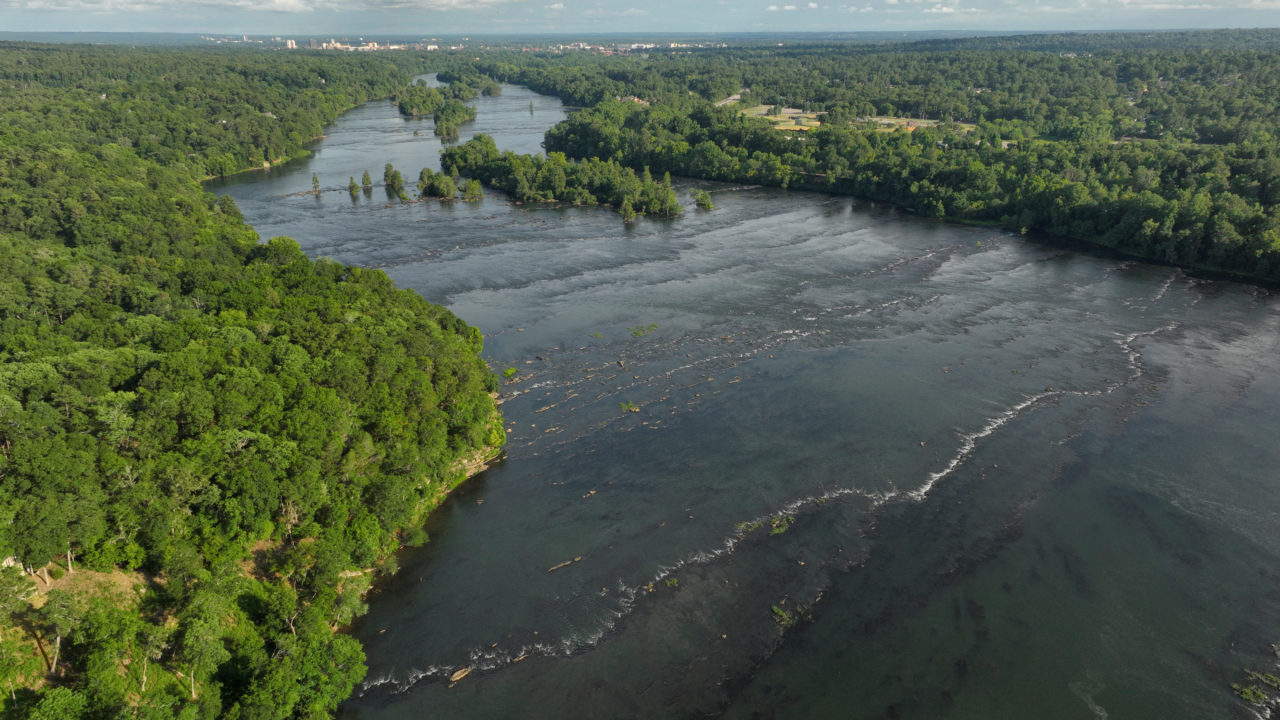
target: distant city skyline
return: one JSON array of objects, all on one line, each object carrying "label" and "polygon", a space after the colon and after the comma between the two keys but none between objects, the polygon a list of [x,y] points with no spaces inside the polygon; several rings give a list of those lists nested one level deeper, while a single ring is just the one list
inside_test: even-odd
[{"label": "distant city skyline", "polygon": [[1280,27],[1280,0],[981,0],[702,0],[642,2],[635,0],[177,0],[0,0],[0,30],[15,32],[157,32],[271,35],[419,35],[570,33],[940,31],[1073,31]]}]

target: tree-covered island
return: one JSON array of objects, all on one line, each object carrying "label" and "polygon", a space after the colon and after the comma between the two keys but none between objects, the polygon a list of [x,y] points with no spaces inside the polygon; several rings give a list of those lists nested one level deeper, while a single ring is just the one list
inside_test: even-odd
[{"label": "tree-covered island", "polygon": [[463,78],[456,78],[447,87],[429,87],[422,79],[397,91],[395,99],[401,114],[411,117],[431,115],[435,123],[434,134],[446,140],[457,139],[459,126],[476,118],[475,108],[464,102],[481,95],[494,96],[500,93],[500,86],[490,78],[470,78],[479,88],[474,87]]},{"label": "tree-covered island", "polygon": [[618,209],[624,220],[632,221],[640,214],[667,217],[681,214],[682,208],[672,188],[669,174],[661,181],[655,181],[646,167],[640,174],[615,160],[603,160],[593,157],[570,161],[563,152],[551,152],[546,156],[517,155],[511,152],[500,152],[491,136],[480,134],[463,144],[447,149],[442,157],[444,166],[457,168],[462,174],[499,188],[519,202],[559,202],[580,205],[607,205]]}]

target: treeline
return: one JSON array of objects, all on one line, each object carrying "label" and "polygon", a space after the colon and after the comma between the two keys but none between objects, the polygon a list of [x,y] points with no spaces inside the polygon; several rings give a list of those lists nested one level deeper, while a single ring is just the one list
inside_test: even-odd
[{"label": "treeline", "polygon": [[[417,186],[419,202],[428,198],[446,201],[458,199],[459,192],[457,183],[460,179],[455,168],[449,173],[436,172],[431,168],[425,167],[420,170]],[[403,175],[393,164],[389,163],[385,165],[383,178],[388,197],[406,202],[412,201],[406,190]],[[483,189],[478,180],[469,179],[465,182],[462,192],[462,199],[468,202],[475,202],[483,199]],[[353,197],[360,189],[352,178],[349,189]],[[371,191],[371,185],[366,183],[365,188],[366,192]],[[369,178],[367,170],[363,177]]]},{"label": "treeline", "polygon": [[749,182],[841,193],[900,205],[925,216],[991,223],[1021,232],[1036,232],[1097,242],[1129,253],[1180,264],[1217,269],[1280,280],[1280,160],[1272,149],[1256,148],[1234,153],[1223,147],[1162,141],[1072,143],[1029,139],[1006,141],[999,125],[981,124],[971,133],[954,126],[895,131],[825,126],[797,139],[778,133],[765,121],[744,117],[731,109],[704,107],[688,112],[611,101],[579,113],[547,133],[547,149],[579,157],[607,157],[624,164],[714,180]]},{"label": "treeline", "polygon": [[[1177,33],[1177,41],[1146,34],[1009,37],[858,47],[733,48],[713,53],[613,57],[497,55],[472,63],[476,71],[559,95],[570,102],[591,104],[546,134],[547,151],[694,177],[836,192],[899,205],[921,214],[1085,240],[1144,257],[1280,281],[1280,115],[1280,31]],[[740,112],[744,104],[784,105],[821,113],[821,129],[786,134]],[[716,108],[711,102],[741,92],[743,101]],[[898,130],[880,124],[887,115]]]},{"label": "treeline", "polygon": [[322,135],[324,127],[342,112],[370,99],[393,95],[418,60],[390,53],[369,54],[240,52],[217,49],[185,49],[66,46],[49,47],[15,43],[0,43],[0,74],[12,122],[33,133],[68,125],[82,133],[85,142],[133,149],[141,157],[169,167],[182,167],[199,177],[221,176],[307,154],[304,145]]},{"label": "treeline", "polygon": [[[333,632],[359,614],[372,567],[405,542],[421,542],[420,519],[461,475],[462,460],[504,441],[491,394],[497,383],[480,358],[481,336],[446,310],[394,285],[383,272],[306,259],[294,241],[279,237],[262,245],[230,200],[207,194],[197,182],[223,157],[228,172],[295,147],[244,129],[275,128],[301,142],[318,132],[324,118],[375,92],[391,93],[409,73],[394,62],[351,56],[24,46],[0,50],[0,241],[6,261],[0,269],[0,557],[17,560],[0,578],[0,718],[313,718],[328,715],[364,675],[363,653],[355,639]],[[240,130],[221,136],[222,117]],[[277,117],[257,121],[265,107]]]},{"label": "treeline", "polygon": [[[457,199],[459,191],[457,185],[459,179],[456,168],[447,173],[434,171],[433,169],[424,167],[420,172],[417,186],[420,198],[434,198],[447,201]],[[462,199],[467,202],[476,202],[483,199],[483,189],[479,181],[474,178],[470,178],[465,181],[462,190]]]},{"label": "treeline", "polygon": [[500,152],[491,136],[479,134],[467,142],[446,150],[442,160],[443,166],[457,168],[459,172],[500,189],[518,202],[559,202],[580,205],[605,205],[617,208],[625,220],[630,221],[641,215],[669,217],[681,214],[682,208],[672,188],[669,174],[661,181],[655,181],[647,167],[639,175],[620,162],[590,157],[580,160],[569,160],[562,152],[550,152],[546,157]]},{"label": "treeline", "polygon": [[780,48],[748,47],[689,53],[649,53],[645,57],[566,54],[493,53],[469,64],[474,71],[560,97],[574,105],[588,107],[604,100],[630,96],[666,103],[690,94],[717,102],[745,89],[742,104],[782,105],[831,114],[831,121],[848,121],[880,115],[935,121],[1020,123],[1032,134],[1075,141],[1078,123],[1095,126],[1110,140],[1131,137],[1158,139],[1170,133],[1177,139],[1209,143],[1259,141],[1280,136],[1280,119],[1273,110],[1280,83],[1277,73],[1280,30],[1171,33],[1179,42],[1154,42],[1161,34],[1121,34],[1018,36],[886,45],[801,45]]},{"label": "treeline", "polygon": [[455,70],[443,70],[437,73],[437,79],[441,82],[447,83],[459,99],[471,99],[479,96],[490,97],[496,97],[501,95],[501,85],[491,77],[477,73],[462,72]]}]

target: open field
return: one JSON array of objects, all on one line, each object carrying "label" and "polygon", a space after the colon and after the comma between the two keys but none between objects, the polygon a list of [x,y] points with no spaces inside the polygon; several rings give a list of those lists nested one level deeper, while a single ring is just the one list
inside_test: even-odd
[{"label": "open field", "polygon": [[976,125],[971,123],[950,123],[938,120],[919,119],[891,116],[874,116],[863,119],[866,124],[874,124],[877,129],[887,133],[902,128],[912,131],[921,127],[935,127],[941,125],[955,125],[961,127],[966,132],[976,129]]},{"label": "open field", "polygon": [[[766,105],[758,105],[741,109],[744,115],[763,118],[774,124],[775,130],[807,132],[819,127],[823,124],[819,118],[826,113],[806,112],[796,108],[782,108],[774,110],[776,106]],[[858,124],[874,127],[881,132],[892,132],[899,129],[905,129],[909,132],[921,127],[935,127],[943,124],[958,126],[966,133],[975,129],[976,125],[969,123],[947,123],[943,121],[892,116],[873,116],[862,119]]]},{"label": "open field", "polygon": [[776,106],[764,105],[759,105],[743,109],[743,114],[753,117],[761,117],[773,123],[776,129],[786,131],[797,131],[806,132],[821,126],[818,116],[826,113],[818,113],[804,112],[795,108],[782,108],[771,114]]}]

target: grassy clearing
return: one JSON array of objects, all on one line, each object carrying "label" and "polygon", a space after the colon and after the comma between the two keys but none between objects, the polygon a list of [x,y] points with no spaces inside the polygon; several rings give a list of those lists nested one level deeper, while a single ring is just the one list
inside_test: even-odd
[{"label": "grassy clearing", "polygon": [[[805,112],[799,109],[764,105],[758,105],[741,110],[743,114],[750,117],[758,117],[769,121],[779,131],[807,132],[820,127],[823,123],[820,117],[826,113]],[[877,129],[881,132],[892,132],[902,129],[911,132],[919,128],[945,125],[958,128],[965,133],[976,129],[976,125],[971,123],[952,123],[939,120],[919,119],[895,116],[871,116],[863,119],[855,125]]]},{"label": "grassy clearing", "polygon": [[806,132],[820,127],[822,123],[819,118],[820,113],[804,112],[795,108],[779,108],[769,105],[758,105],[753,107],[742,109],[744,115],[763,118],[771,122],[777,130]]},{"label": "grassy clearing", "polygon": [[880,132],[892,132],[902,128],[910,132],[922,127],[936,127],[942,125],[959,126],[965,133],[976,129],[976,125],[969,123],[950,123],[938,120],[917,119],[893,116],[874,116],[864,119],[865,124],[873,125]]},{"label": "grassy clearing", "polygon": [[51,575],[51,582],[46,585],[42,579],[26,576],[35,592],[29,597],[30,604],[37,610],[44,605],[48,592],[52,590],[62,590],[85,598],[106,597],[119,602],[136,603],[139,589],[145,587],[146,579],[140,572],[121,570],[106,572],[77,568],[72,573],[65,573],[65,568],[59,568],[62,572]]}]

